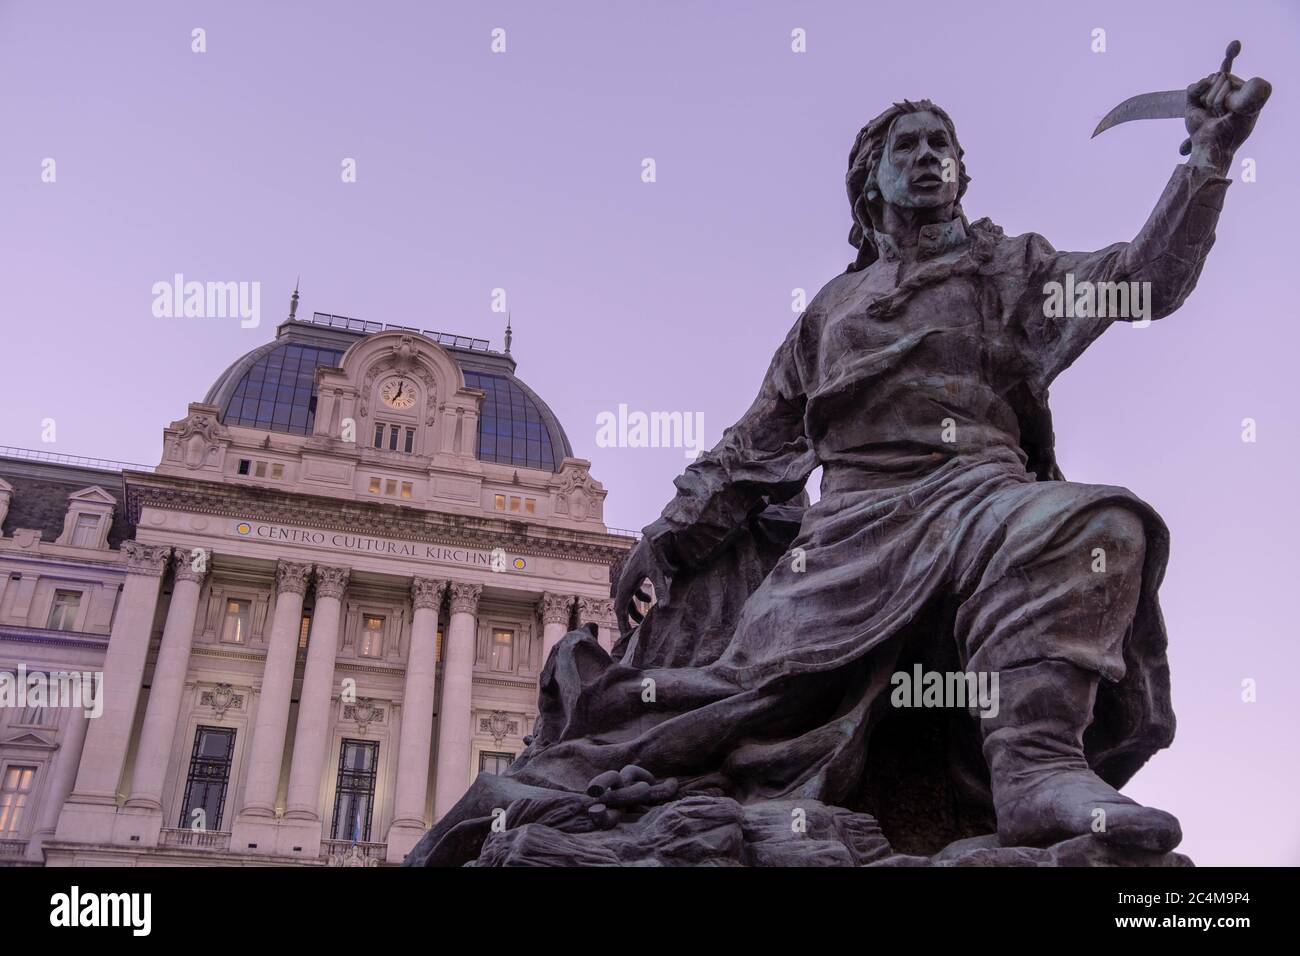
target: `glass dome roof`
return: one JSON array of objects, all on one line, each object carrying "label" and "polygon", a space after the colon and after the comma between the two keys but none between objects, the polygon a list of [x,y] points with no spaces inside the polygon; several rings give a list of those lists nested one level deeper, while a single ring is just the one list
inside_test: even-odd
[{"label": "glass dome roof", "polygon": [[[218,406],[223,424],[304,436],[312,434],[317,401],[315,374],[317,367],[337,367],[346,349],[358,336],[331,330],[328,334],[299,322],[283,323],[276,340],[251,351],[231,365],[209,390],[205,403]],[[555,472],[572,452],[567,436],[546,403],[513,374],[514,361],[507,355],[446,349],[462,368],[467,386],[485,392],[478,423],[477,456],[480,460]]]}]

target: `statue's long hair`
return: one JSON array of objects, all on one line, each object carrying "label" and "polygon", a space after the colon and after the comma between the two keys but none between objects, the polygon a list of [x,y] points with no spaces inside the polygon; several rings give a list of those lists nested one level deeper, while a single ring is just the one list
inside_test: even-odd
[{"label": "statue's long hair", "polygon": [[882,203],[877,182],[877,175],[892,124],[903,115],[928,111],[938,116],[945,126],[957,153],[959,166],[958,190],[953,212],[965,219],[960,202],[970,181],[964,162],[964,154],[957,137],[954,123],[945,111],[927,99],[916,101],[904,100],[891,106],[861,129],[850,152],[846,185],[854,223],[849,234],[849,241],[859,252],[847,271],[853,272],[867,267],[879,257],[875,229],[882,211]]}]

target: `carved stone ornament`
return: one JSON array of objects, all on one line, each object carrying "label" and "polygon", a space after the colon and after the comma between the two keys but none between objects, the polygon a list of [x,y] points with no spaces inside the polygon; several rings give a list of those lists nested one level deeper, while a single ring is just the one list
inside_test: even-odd
[{"label": "carved stone ornament", "polygon": [[443,596],[447,588],[447,582],[420,578],[415,578],[412,582],[411,591],[414,610],[431,609],[436,612],[440,607]]},{"label": "carved stone ornament", "polygon": [[242,695],[235,694],[230,683],[216,683],[211,690],[202,692],[200,700],[201,704],[210,706],[218,718],[224,717],[225,712],[233,706],[237,709],[242,707],[243,699]]},{"label": "carved stone ornament", "polygon": [[346,590],[350,574],[350,569],[338,567],[316,566],[316,597],[321,598],[330,598],[341,600]]},{"label": "carved stone ornament", "polygon": [[452,614],[461,613],[476,614],[479,601],[482,591],[482,585],[456,582],[452,582],[450,586],[450,605]]},{"label": "carved stone ornament", "polygon": [[580,597],[578,601],[578,615],[580,624],[591,622],[607,626],[616,623],[616,617],[614,611],[614,603],[612,599]]},{"label": "carved stone ornament", "polygon": [[224,431],[215,418],[207,414],[195,412],[191,414],[180,423],[172,440],[170,457],[183,462],[186,467],[192,470],[197,469],[207,464],[209,459],[221,447],[218,440]]},{"label": "carved stone ornament", "polygon": [[298,563],[281,560],[277,563],[276,582],[277,593],[292,593],[302,595],[306,593],[308,582],[312,568],[312,564]]},{"label": "carved stone ornament", "polygon": [[518,732],[518,722],[509,720],[510,715],[503,711],[497,710],[481,721],[481,728],[486,730],[492,735],[495,745],[500,746],[507,734],[514,734]]},{"label": "carved stone ornament", "polygon": [[547,592],[543,594],[538,606],[543,624],[560,624],[567,627],[570,619],[570,611],[574,600],[572,596],[555,594]]},{"label": "carved stone ornament", "polygon": [[377,720],[382,722],[384,715],[384,711],[376,705],[376,701],[370,698],[360,697],[354,704],[346,706],[344,710],[345,717],[354,720],[360,734],[364,735],[369,725]]},{"label": "carved stone ornament", "polygon": [[211,554],[202,548],[189,549],[181,548],[176,548],[174,552],[174,575],[176,581],[188,581],[201,584],[207,576]]},{"label": "carved stone ornament", "polygon": [[168,546],[145,545],[133,540],[122,542],[121,550],[126,556],[128,573],[161,576],[164,570],[171,551]]},{"label": "carved stone ornament", "polygon": [[573,468],[566,471],[562,477],[558,496],[563,505],[563,509],[573,520],[584,521],[595,513],[596,505],[596,497],[593,492],[594,482],[587,471],[583,469]]}]

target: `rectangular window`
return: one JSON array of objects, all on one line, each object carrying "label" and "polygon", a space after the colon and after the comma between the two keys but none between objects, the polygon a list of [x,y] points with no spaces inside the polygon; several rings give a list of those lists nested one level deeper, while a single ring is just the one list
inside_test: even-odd
[{"label": "rectangular window", "polygon": [[21,712],[18,719],[18,724],[26,726],[43,727],[50,727],[56,725],[47,707],[38,705],[27,705]]},{"label": "rectangular window", "polygon": [[199,726],[196,732],[178,827],[190,829],[197,828],[219,832],[233,757],[235,729]]},{"label": "rectangular window", "polygon": [[502,671],[513,671],[513,648],[514,632],[510,630],[494,630],[493,634],[492,655],[491,666],[493,670]]},{"label": "rectangular window", "polygon": [[368,615],[363,618],[363,622],[360,649],[361,656],[370,657],[380,657],[382,653],[385,625],[385,618],[377,615]]},{"label": "rectangular window", "polygon": [[389,445],[390,450],[396,451],[398,447],[399,427],[395,425],[390,426]]},{"label": "rectangular window", "polygon": [[368,491],[372,494],[379,494],[381,490],[381,479],[376,476],[372,476],[369,481]]},{"label": "rectangular window", "polygon": [[244,644],[248,641],[250,621],[251,602],[244,600],[227,600],[222,636],[222,641],[230,643]]},{"label": "rectangular window", "polygon": [[73,630],[75,626],[82,595],[80,591],[63,590],[55,590],[46,627],[57,630]]},{"label": "rectangular window", "polygon": [[479,772],[498,775],[504,772],[513,762],[514,755],[510,753],[480,751]]},{"label": "rectangular window", "polygon": [[407,428],[405,431],[405,439],[404,448],[405,452],[409,454],[412,453],[414,440],[415,430],[411,428]]},{"label": "rectangular window", "polygon": [[373,442],[375,448],[382,449],[383,445],[384,431],[384,425],[381,423],[377,423],[375,427],[374,444]]},{"label": "rectangular window", "polygon": [[529,498],[524,499],[525,513],[530,514],[535,514],[535,506],[536,502],[535,499]]},{"label": "rectangular window", "polygon": [[408,499],[412,497],[413,487],[411,482],[402,482],[401,487],[401,497]]},{"label": "rectangular window", "polygon": [[308,614],[304,614],[301,622],[298,646],[300,650],[306,649],[308,647],[312,617]]},{"label": "rectangular window", "polygon": [[516,496],[510,496],[510,512],[517,513],[520,511],[521,499]]},{"label": "rectangular window", "polygon": [[443,639],[443,633],[440,628],[436,633],[435,644],[435,663],[439,665],[442,661]]},{"label": "rectangular window", "polygon": [[255,466],[255,477],[263,478],[266,477],[267,471],[267,463],[264,461],[256,461]]},{"label": "rectangular window", "polygon": [[30,795],[37,767],[27,765],[10,765],[5,770],[3,779],[0,783],[0,837],[12,837],[19,832]]},{"label": "rectangular window", "polygon": [[505,511],[505,495],[494,495],[494,502],[495,510],[500,511]]},{"label": "rectangular window", "polygon": [[372,812],[376,781],[378,742],[343,739],[341,747],[332,826],[330,840],[346,840],[359,843],[370,842]]},{"label": "rectangular window", "polygon": [[237,472],[239,475],[246,476],[250,474],[251,462],[249,459],[240,459]]},{"label": "rectangular window", "polygon": [[271,467],[271,478],[274,480],[282,480],[284,467],[282,463],[274,463]]},{"label": "rectangular window", "polygon": [[386,479],[385,484],[385,494],[391,496],[396,494],[397,490],[397,481],[394,479]]},{"label": "rectangular window", "polygon": [[100,517],[96,515],[79,514],[76,518],[72,538],[72,545],[79,547],[93,547],[98,545]]}]

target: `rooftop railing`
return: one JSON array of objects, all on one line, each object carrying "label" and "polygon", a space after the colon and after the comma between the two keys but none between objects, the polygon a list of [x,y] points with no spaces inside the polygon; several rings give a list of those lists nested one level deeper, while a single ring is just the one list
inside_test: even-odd
[{"label": "rooftop railing", "polygon": [[127,470],[153,472],[155,466],[96,458],[70,455],[52,452],[7,446],[0,446],[0,458],[4,458],[70,465],[89,469],[120,472]]},{"label": "rooftop railing", "polygon": [[327,313],[314,312],[311,318],[307,321],[313,324],[365,334],[372,334],[384,331],[407,331],[426,336],[441,345],[467,350],[487,352],[491,351],[489,340],[393,324],[387,324]]}]

